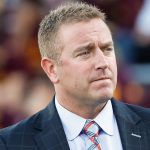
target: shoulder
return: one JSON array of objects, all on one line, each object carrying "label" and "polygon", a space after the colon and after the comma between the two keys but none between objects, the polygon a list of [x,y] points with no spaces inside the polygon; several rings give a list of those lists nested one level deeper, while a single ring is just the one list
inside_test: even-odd
[{"label": "shoulder", "polygon": [[6,149],[6,145],[10,147],[12,146],[16,148],[16,150],[18,150],[22,144],[23,141],[25,141],[30,145],[34,145],[34,137],[33,139],[34,135],[36,135],[39,131],[34,129],[36,128],[34,127],[36,122],[37,122],[36,120],[38,119],[39,113],[38,113],[34,115],[24,120],[23,120],[16,124],[2,129],[0,129],[0,150],[4,150]]},{"label": "shoulder", "polygon": [[150,108],[146,108],[139,106],[131,104],[129,104],[113,99],[111,100],[113,108],[113,109],[115,113],[115,115],[120,116],[126,118],[141,118],[141,120],[150,124]]},{"label": "shoulder", "polygon": [[[0,129],[0,150],[2,149],[3,150],[2,147],[6,145],[9,145],[9,147],[13,146],[15,150],[21,149],[20,147],[26,145],[24,146],[28,145],[28,147],[35,147],[35,137],[42,131],[47,131],[47,129],[51,130],[51,126],[53,125],[53,122],[58,120],[59,118],[57,114],[57,112],[54,105],[54,102],[51,102],[46,108],[42,110],[30,117],[24,120],[23,120],[16,124],[8,127],[6,128]],[[25,144],[22,144],[23,143]],[[18,146],[18,149],[17,148]]]},{"label": "shoulder", "polygon": [[19,122],[15,124],[5,128],[1,129],[0,130],[0,136],[6,136],[6,137],[10,135],[11,134],[19,133],[19,134],[24,132],[26,131],[28,131],[31,130],[29,131],[33,130],[34,122],[37,120],[39,113],[38,113],[34,115]]},{"label": "shoulder", "polygon": [[135,105],[129,104],[125,104],[127,107],[133,111],[143,119],[150,120],[150,108],[147,108]]},{"label": "shoulder", "polygon": [[16,124],[13,125],[6,128],[0,129],[0,137],[1,135],[4,136],[8,136],[12,134],[17,134],[15,133],[23,134],[24,132],[27,133],[34,133],[37,129],[40,130],[40,127],[41,129],[44,123],[51,119],[48,119],[53,116],[53,113],[54,115],[56,111],[55,110],[54,102],[53,102],[51,103],[47,106],[47,107],[33,115],[21,121]]}]

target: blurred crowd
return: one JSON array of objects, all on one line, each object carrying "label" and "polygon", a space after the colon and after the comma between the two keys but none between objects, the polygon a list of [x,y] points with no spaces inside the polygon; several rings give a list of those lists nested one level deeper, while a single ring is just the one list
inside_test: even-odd
[{"label": "blurred crowd", "polygon": [[[53,86],[40,67],[40,56],[37,41],[37,33],[40,21],[44,15],[48,13],[48,11],[63,3],[78,0],[1,0],[0,3],[0,127],[2,128],[17,122],[35,113],[43,108],[48,104],[54,93]],[[150,21],[149,17],[150,13],[150,0],[97,0],[83,0],[81,1],[96,5],[106,13],[107,19],[113,35],[118,63],[118,85],[115,93],[115,97],[126,102],[148,107],[150,107],[150,40]]]}]

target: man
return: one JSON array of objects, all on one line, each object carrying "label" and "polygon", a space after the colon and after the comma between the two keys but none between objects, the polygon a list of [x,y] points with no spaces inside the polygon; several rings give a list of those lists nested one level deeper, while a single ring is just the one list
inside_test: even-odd
[{"label": "man", "polygon": [[41,65],[44,70],[54,85],[55,91],[55,95],[51,103],[45,109],[31,117],[13,126],[0,130],[0,150],[70,150],[91,150],[95,149],[102,150],[150,150],[150,110],[145,108],[124,104],[113,99],[113,93],[115,89],[117,80],[117,72],[116,61],[112,37],[109,29],[105,22],[105,16],[100,10],[90,5],[82,3],[74,3],[62,6],[51,12],[44,18],[41,24],[38,35],[40,51],[42,56]]}]

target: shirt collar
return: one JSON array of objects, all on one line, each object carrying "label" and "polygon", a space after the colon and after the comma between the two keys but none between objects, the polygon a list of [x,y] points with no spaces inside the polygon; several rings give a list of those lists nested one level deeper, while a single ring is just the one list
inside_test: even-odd
[{"label": "shirt collar", "polygon": [[70,140],[70,141],[75,139],[81,132],[84,125],[86,121],[87,120],[69,111],[63,107],[59,104],[56,97],[55,96],[55,100],[56,108],[57,110],[59,115],[62,122],[62,124],[64,128],[65,133],[68,140]]},{"label": "shirt collar", "polygon": [[114,133],[115,115],[114,117],[112,106],[110,99],[106,104],[104,108],[102,110],[96,117],[94,120],[102,129],[105,133],[109,135],[113,135]]},{"label": "shirt collar", "polygon": [[[59,104],[56,97],[55,98],[55,102],[56,108],[60,117],[67,139],[70,140],[70,141],[75,139],[81,132],[83,128],[86,121],[87,120],[69,111],[63,107]],[[93,119],[102,129],[105,132],[110,135],[113,135],[113,131],[114,117],[112,107],[111,101],[109,100],[101,112],[99,113],[95,119]]]}]

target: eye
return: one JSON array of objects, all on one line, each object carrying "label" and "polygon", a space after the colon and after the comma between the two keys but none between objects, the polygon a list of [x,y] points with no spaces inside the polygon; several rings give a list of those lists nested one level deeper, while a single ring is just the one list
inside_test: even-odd
[{"label": "eye", "polygon": [[110,56],[113,52],[114,48],[112,47],[106,47],[102,50],[104,55],[106,56]]},{"label": "eye", "polygon": [[103,50],[107,51],[112,51],[113,49],[113,47],[108,47]]},{"label": "eye", "polygon": [[90,51],[86,50],[87,51],[84,51],[78,54],[77,56],[86,56],[90,54]]},{"label": "eye", "polygon": [[87,51],[85,51],[80,54],[81,55],[87,55],[91,52]]}]

